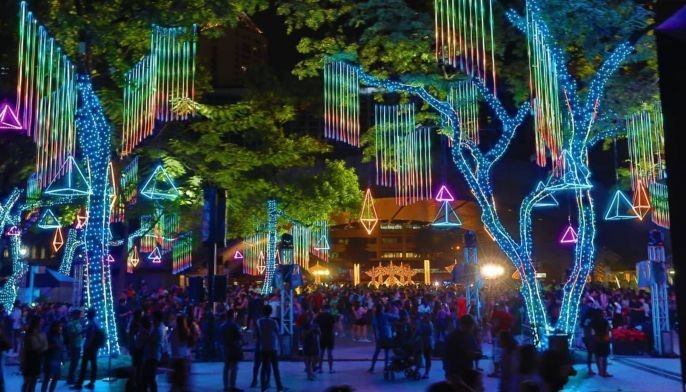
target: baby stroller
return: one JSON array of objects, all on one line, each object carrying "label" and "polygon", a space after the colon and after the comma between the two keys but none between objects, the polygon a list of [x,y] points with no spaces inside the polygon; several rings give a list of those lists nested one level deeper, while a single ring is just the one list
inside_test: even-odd
[{"label": "baby stroller", "polygon": [[390,359],[388,367],[384,369],[384,379],[390,381],[395,380],[395,372],[403,372],[408,379],[413,380],[418,380],[422,377],[419,370],[421,363],[421,356],[413,351],[410,347],[397,347],[393,348],[393,354]]}]

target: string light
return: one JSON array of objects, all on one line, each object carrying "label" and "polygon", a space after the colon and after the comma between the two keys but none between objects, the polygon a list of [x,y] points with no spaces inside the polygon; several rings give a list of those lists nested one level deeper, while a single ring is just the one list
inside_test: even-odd
[{"label": "string light", "polygon": [[91,188],[89,182],[81,169],[73,157],[69,155],[57,174],[47,188],[44,193],[48,195],[59,196],[78,196],[89,195],[91,192]]},{"label": "string light", "polygon": [[173,269],[172,270],[173,274],[178,274],[191,268],[192,264],[192,234],[189,232],[182,235],[174,242],[172,252]]},{"label": "string light", "polygon": [[668,196],[667,183],[660,181],[662,182],[655,182],[649,185],[650,200],[651,200],[652,208],[651,221],[657,225],[666,229],[670,229],[669,203]]},{"label": "string light", "polygon": [[78,248],[83,245],[83,242],[79,240],[78,236],[78,231],[74,229],[69,229],[67,234],[67,238],[61,262],[58,271],[63,274],[68,276],[71,274],[71,270],[73,262],[73,258]]},{"label": "string light", "polygon": [[460,135],[464,140],[469,140],[478,145],[479,143],[479,112],[478,91],[475,85],[469,80],[451,83],[448,93],[447,99],[455,111],[459,120],[461,129]]},{"label": "string light", "polygon": [[277,208],[277,204],[275,200],[267,200],[267,207],[268,216],[267,229],[267,241],[266,266],[263,285],[261,291],[263,295],[271,293],[272,289],[272,282],[276,264],[277,224],[279,212]]}]

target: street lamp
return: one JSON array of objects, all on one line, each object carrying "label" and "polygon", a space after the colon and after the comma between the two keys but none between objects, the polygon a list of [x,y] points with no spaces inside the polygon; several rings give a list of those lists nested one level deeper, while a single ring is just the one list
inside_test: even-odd
[{"label": "street lamp", "polygon": [[502,276],[505,272],[504,267],[498,264],[489,263],[482,266],[480,271],[483,279],[490,280],[494,280]]},{"label": "street lamp", "polygon": [[19,251],[20,256],[23,257],[27,256],[28,254],[28,248],[23,246],[22,246]]}]

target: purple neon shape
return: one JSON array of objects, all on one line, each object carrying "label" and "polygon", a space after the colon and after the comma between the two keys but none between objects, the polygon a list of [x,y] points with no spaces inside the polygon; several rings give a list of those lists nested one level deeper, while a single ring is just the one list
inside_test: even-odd
[{"label": "purple neon shape", "polygon": [[0,107],[0,129],[7,130],[22,130],[23,128],[21,123],[19,120],[17,115],[9,104],[5,103]]},{"label": "purple neon shape", "polygon": [[563,235],[560,240],[560,244],[576,244],[578,241],[578,235],[570,223],[566,229]]},{"label": "purple neon shape", "polygon": [[234,259],[243,259],[244,257],[242,253],[241,254],[240,250],[236,250],[235,254],[234,255]]},{"label": "purple neon shape", "polygon": [[442,185],[438,192],[436,197],[435,200],[439,202],[451,202],[455,200],[453,196],[449,190],[448,189],[446,185]]}]

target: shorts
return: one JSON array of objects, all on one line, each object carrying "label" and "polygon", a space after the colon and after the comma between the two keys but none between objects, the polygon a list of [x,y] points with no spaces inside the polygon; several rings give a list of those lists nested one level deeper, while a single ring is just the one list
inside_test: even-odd
[{"label": "shorts", "polygon": [[322,351],[326,349],[333,350],[334,346],[334,338],[332,337],[321,337],[320,340],[320,348]]}]

